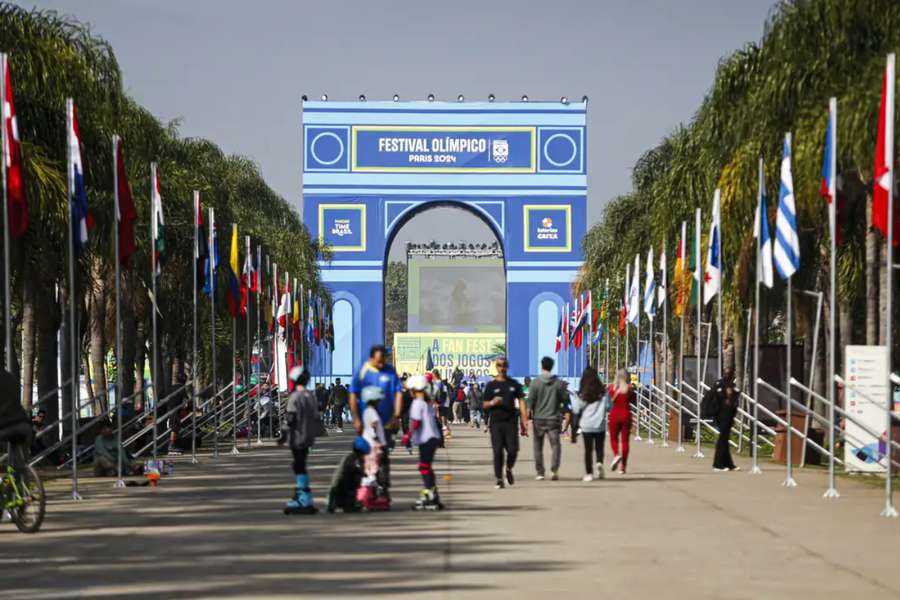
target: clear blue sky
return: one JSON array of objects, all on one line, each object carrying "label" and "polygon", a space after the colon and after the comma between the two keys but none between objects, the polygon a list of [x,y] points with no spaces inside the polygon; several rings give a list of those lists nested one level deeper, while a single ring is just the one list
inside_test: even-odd
[{"label": "clear blue sky", "polygon": [[[760,37],[772,0],[560,0],[533,2],[527,0],[369,1],[107,0],[44,0],[19,4],[54,9],[88,23],[115,48],[128,93],[164,121],[181,118],[183,135],[209,138],[229,153],[243,154],[257,162],[271,187],[300,207],[300,96],[328,94],[330,99],[355,99],[362,92],[370,99],[389,99],[395,92],[405,99],[423,99],[432,92],[440,99],[479,98],[517,99],[524,93],[534,99],[589,98],[589,221],[597,221],[607,200],[630,189],[631,168],[637,158],[680,123],[689,121],[712,82],[718,59]],[[413,220],[398,236],[397,244],[421,237],[413,231],[454,231],[447,239],[460,238],[474,219],[466,211],[430,211]],[[486,226],[468,238],[490,236]]]}]

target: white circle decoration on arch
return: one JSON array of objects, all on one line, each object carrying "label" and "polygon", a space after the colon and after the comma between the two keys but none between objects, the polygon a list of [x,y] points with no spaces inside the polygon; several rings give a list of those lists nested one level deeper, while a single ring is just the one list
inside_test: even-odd
[{"label": "white circle decoration on arch", "polygon": [[[321,165],[328,166],[335,164],[343,157],[345,148],[342,139],[336,134],[330,131],[326,131],[320,133],[314,137],[310,143],[310,152],[315,161]],[[316,151],[317,143],[323,138],[332,138],[337,141],[339,149],[335,157],[331,161],[322,160],[318,155]]]},{"label": "white circle decoration on arch", "polygon": [[[555,133],[546,139],[542,150],[545,160],[553,166],[560,168],[565,167],[572,163],[577,156],[578,151],[578,147],[576,142],[570,135],[562,133]],[[571,145],[571,156],[566,160],[561,160],[559,161],[552,159],[548,151],[550,144],[557,138],[568,141]]]}]

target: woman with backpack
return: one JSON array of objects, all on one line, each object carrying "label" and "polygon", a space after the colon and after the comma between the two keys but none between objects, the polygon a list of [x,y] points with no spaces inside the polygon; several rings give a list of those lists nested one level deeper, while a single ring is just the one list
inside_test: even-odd
[{"label": "woman with backpack", "polygon": [[578,406],[573,406],[573,412],[577,407],[578,418],[584,446],[584,462],[586,474],[582,481],[589,482],[594,480],[593,472],[595,463],[598,471],[596,479],[604,479],[604,449],[607,425],[608,397],[596,369],[588,365],[582,373],[579,393],[580,397]]},{"label": "woman with backpack", "polygon": [[629,441],[632,424],[632,417],[630,405],[634,399],[635,393],[628,379],[628,374],[624,369],[620,369],[617,373],[615,384],[609,386],[608,390],[612,405],[609,415],[610,442],[614,456],[610,466],[611,470],[618,468],[618,474],[625,475],[629,450]]}]

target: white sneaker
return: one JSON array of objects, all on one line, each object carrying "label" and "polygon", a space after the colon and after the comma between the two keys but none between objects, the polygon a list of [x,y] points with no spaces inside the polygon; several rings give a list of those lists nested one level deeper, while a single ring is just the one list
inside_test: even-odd
[{"label": "white sneaker", "polygon": [[730,471],[737,471],[741,470],[741,468],[740,466],[736,466],[732,468],[731,467]]},{"label": "white sneaker", "polygon": [[336,431],[338,433],[343,433],[343,429],[341,428],[337,428]]},{"label": "white sneaker", "polygon": [[597,479],[605,479],[605,473],[604,468],[602,464],[598,464],[598,472]]},{"label": "white sneaker", "polygon": [[536,481],[541,481],[545,480],[545,476],[543,475],[537,475],[535,478]]},{"label": "white sneaker", "polygon": [[715,468],[714,466],[713,471],[716,472],[726,472],[730,469],[724,468]]},{"label": "white sneaker", "polygon": [[592,482],[594,479],[593,475],[591,474],[586,474],[582,479],[583,482]]},{"label": "white sneaker", "polygon": [[609,469],[614,470],[621,461],[622,459],[621,455],[615,455],[611,463]]}]

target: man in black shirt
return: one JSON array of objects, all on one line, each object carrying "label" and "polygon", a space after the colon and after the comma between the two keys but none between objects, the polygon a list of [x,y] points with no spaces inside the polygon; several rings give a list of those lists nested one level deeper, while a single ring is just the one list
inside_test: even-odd
[{"label": "man in black shirt", "polygon": [[505,451],[506,480],[510,486],[514,484],[513,468],[518,454],[518,435],[527,435],[528,418],[523,387],[517,380],[507,377],[508,361],[504,355],[496,360],[497,377],[486,385],[483,397],[483,409],[489,417],[494,469],[497,490],[505,487],[503,478],[504,456]]}]

